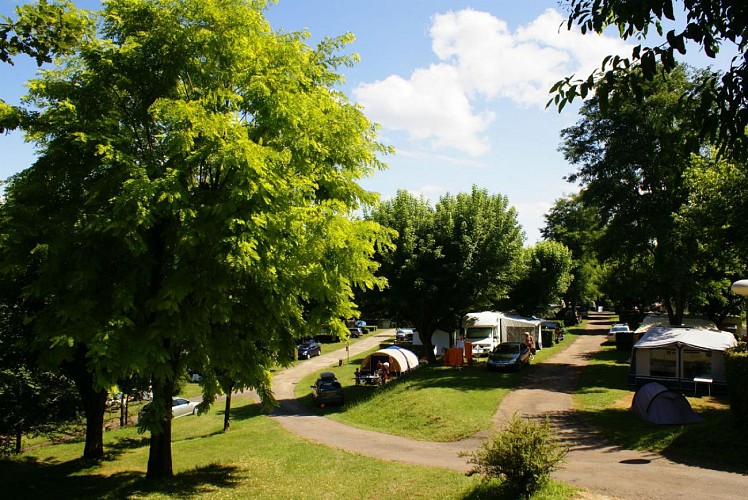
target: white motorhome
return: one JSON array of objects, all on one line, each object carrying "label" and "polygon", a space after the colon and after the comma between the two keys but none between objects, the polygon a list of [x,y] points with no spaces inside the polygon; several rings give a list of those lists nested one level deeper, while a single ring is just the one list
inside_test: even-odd
[{"label": "white motorhome", "polygon": [[474,356],[482,356],[487,355],[499,344],[503,342],[524,342],[524,333],[528,332],[532,335],[536,348],[542,348],[541,321],[522,318],[515,316],[510,316],[500,312],[486,311],[467,313],[463,319],[463,330],[465,341],[471,343]]}]

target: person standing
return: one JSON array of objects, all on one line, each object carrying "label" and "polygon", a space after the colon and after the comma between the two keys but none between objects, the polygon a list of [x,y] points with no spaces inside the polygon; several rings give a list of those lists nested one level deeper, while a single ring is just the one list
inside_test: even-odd
[{"label": "person standing", "polygon": [[535,353],[534,340],[530,332],[525,332],[525,343],[530,351],[531,356],[534,356]]}]

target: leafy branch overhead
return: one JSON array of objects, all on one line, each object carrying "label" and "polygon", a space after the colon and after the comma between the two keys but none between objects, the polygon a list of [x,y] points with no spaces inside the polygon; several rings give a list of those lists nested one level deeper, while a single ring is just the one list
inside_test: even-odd
[{"label": "leafy branch overhead", "polygon": [[[714,58],[725,45],[732,45],[738,52],[726,73],[712,72],[702,85],[686,96],[699,102],[700,132],[704,137],[714,137],[722,152],[737,158],[748,157],[748,143],[745,132],[748,125],[748,55],[746,51],[748,28],[748,4],[743,0],[684,0],[682,4],[667,0],[657,0],[645,2],[638,0],[568,0],[564,3],[568,10],[567,30],[577,25],[582,33],[601,33],[610,27],[616,27],[622,39],[644,41],[653,29],[664,42],[660,44],[639,43],[633,49],[630,57],[608,56],[602,61],[600,69],[583,79],[575,79],[574,74],[555,83],[550,91],[554,95],[547,104],[556,106],[559,111],[578,97],[585,98],[592,92],[596,92],[602,109],[606,107],[616,82],[625,82],[639,100],[643,97],[643,81],[651,81],[658,72],[669,73],[676,68],[676,54],[686,54],[689,44],[697,44],[707,56]],[[666,32],[664,25],[670,21],[681,27]]]}]

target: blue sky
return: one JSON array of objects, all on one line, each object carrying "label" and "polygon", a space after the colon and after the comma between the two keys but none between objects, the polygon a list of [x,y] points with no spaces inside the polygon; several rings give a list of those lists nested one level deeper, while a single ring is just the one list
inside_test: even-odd
[{"label": "blue sky", "polygon": [[[384,200],[402,188],[436,201],[440,195],[471,190],[472,184],[508,197],[526,234],[526,244],[534,244],[540,237],[538,229],[544,225],[543,217],[556,199],[578,189],[562,178],[573,170],[558,151],[561,130],[577,121],[578,106],[567,107],[561,115],[553,108],[545,109],[550,85],[570,73],[585,77],[609,53],[629,54],[631,48],[614,36],[583,35],[559,27],[565,17],[555,0],[498,1],[386,0],[282,0],[268,9],[267,16],[273,28],[288,31],[309,30],[311,45],[324,37],[352,32],[357,38],[345,51],[360,55],[360,64],[343,70],[347,81],[342,89],[351,100],[362,105],[369,119],[381,125],[380,140],[395,147],[396,153],[383,159],[390,167],[361,182],[365,188],[379,193]],[[0,178],[6,178],[33,163],[33,148],[18,134],[0,136]],[[0,65],[0,98],[15,104],[24,92],[23,83],[34,75],[36,67],[29,59],[18,58],[15,66]],[[715,63],[692,49],[685,61],[697,67]],[[17,1],[0,0],[0,14],[10,15]],[[80,7],[97,8],[98,0],[76,1]]]}]

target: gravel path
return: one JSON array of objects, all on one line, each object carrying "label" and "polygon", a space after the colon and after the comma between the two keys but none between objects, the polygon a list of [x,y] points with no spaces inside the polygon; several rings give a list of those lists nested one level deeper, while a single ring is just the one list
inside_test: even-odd
[{"label": "gravel path", "polygon": [[[624,450],[610,445],[575,415],[571,397],[582,369],[599,348],[610,322],[607,314],[591,315],[586,334],[542,364],[537,365],[523,380],[521,385],[504,398],[494,418],[494,426],[500,428],[514,413],[527,417],[549,417],[571,448],[564,468],[555,474],[556,479],[587,489],[586,498],[655,499],[740,499],[748,497],[748,476],[675,463],[656,454]],[[435,443],[420,441],[354,428],[309,412],[294,399],[294,386],[306,374],[322,370],[346,353],[339,351],[304,361],[277,374],[273,381],[274,392],[281,405],[272,415],[284,428],[311,441],[375,458],[446,468],[463,472],[470,469],[464,458],[458,456],[461,451],[476,449],[485,437],[477,436],[454,443]],[[351,356],[366,351],[393,335],[393,331],[385,330],[362,338],[350,347]]]}]

